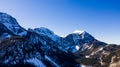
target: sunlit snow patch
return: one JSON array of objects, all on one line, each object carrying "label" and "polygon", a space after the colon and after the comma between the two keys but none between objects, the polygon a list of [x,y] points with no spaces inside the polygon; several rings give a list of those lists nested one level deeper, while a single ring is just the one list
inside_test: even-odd
[{"label": "sunlit snow patch", "polygon": [[80,48],[81,47],[77,45],[76,48],[76,50],[79,50]]},{"label": "sunlit snow patch", "polygon": [[61,35],[61,37],[65,38],[67,35]]},{"label": "sunlit snow patch", "polygon": [[81,34],[85,31],[81,30],[76,30],[72,33],[77,33]]}]

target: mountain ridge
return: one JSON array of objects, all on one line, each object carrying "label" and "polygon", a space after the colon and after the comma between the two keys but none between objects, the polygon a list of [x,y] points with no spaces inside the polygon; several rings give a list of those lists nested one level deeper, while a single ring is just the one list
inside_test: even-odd
[{"label": "mountain ridge", "polygon": [[[27,30],[20,26],[16,20],[16,19],[9,15],[5,13],[1,13],[0,11],[0,31],[1,29],[0,36],[0,65],[3,66],[18,66],[20,65],[25,66],[48,67],[79,67],[83,65],[95,67],[101,66],[99,67],[111,67],[113,66],[112,63],[115,64],[113,60],[115,57],[115,59],[117,58],[118,60],[115,62],[118,62],[117,64],[119,64],[119,60],[119,54],[117,54],[119,52],[119,48],[120,48],[118,45],[110,45],[106,43],[100,41],[96,39],[90,34],[85,31],[78,31],[78,30],[70,34],[69,34],[65,37],[61,37],[57,35],[52,31],[47,28],[42,27],[40,28],[30,29],[30,28]],[[105,61],[109,59],[110,59],[109,62]],[[115,56],[111,54],[112,52],[113,54],[114,52]],[[94,59],[93,63],[90,62]],[[106,58],[107,55],[110,58]],[[78,47],[80,49],[77,49]],[[5,15],[2,15],[3,14]],[[77,48],[76,47],[77,45]],[[112,50],[114,51],[111,51]],[[105,58],[107,59],[104,59]],[[37,63],[39,64],[36,64]]]}]

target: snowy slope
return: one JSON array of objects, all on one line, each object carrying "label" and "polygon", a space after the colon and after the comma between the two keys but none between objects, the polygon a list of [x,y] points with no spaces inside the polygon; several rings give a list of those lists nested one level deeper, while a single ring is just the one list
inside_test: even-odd
[{"label": "snowy slope", "polygon": [[54,32],[50,30],[49,29],[44,27],[39,27],[41,28],[36,28],[34,29],[36,33],[40,34],[41,35],[47,36],[53,40],[56,41],[60,38],[58,35],[54,34]]},{"label": "snowy slope", "polygon": [[[16,20],[16,19],[9,15],[5,13],[0,13],[0,23],[4,25],[4,28],[5,28],[11,32],[12,34],[17,35],[23,36],[27,34],[26,30],[20,26]],[[4,30],[5,29],[3,29],[3,30]],[[7,33],[7,32],[6,31],[6,33]],[[10,33],[10,35],[11,35],[11,34]],[[9,35],[8,34],[8,36],[9,36]]]},{"label": "snowy slope", "polygon": [[27,63],[25,62],[33,64],[37,67],[47,67],[43,64],[44,63],[36,58],[32,58],[27,60],[26,60],[23,62]]}]

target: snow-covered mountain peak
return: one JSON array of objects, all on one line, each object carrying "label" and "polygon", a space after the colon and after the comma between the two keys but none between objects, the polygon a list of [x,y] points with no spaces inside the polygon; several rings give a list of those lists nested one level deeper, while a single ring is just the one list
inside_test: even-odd
[{"label": "snow-covered mountain peak", "polygon": [[54,34],[54,32],[50,30],[49,29],[44,27],[39,27],[41,28],[35,28],[34,30],[41,34],[44,34],[49,35]]},{"label": "snow-covered mountain peak", "polygon": [[76,33],[81,34],[85,32],[86,31],[80,30],[76,30],[72,33]]},{"label": "snow-covered mountain peak", "polygon": [[[84,34],[86,32],[82,30],[76,30],[71,33],[72,34],[79,35]],[[69,35],[71,34],[66,34],[67,35],[62,35],[60,36],[64,38],[67,37]]]}]

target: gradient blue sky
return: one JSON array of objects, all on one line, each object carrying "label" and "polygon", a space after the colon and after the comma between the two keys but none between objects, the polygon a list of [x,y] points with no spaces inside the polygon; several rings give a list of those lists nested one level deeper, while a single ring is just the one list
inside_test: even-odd
[{"label": "gradient blue sky", "polygon": [[77,29],[86,31],[93,35],[96,39],[109,43],[113,43],[120,44],[120,1],[118,0],[0,0],[0,12],[4,12],[9,14],[16,18],[21,26],[22,26],[27,29],[28,28],[42,27],[46,27],[52,30],[59,35],[65,35],[72,32]]}]

